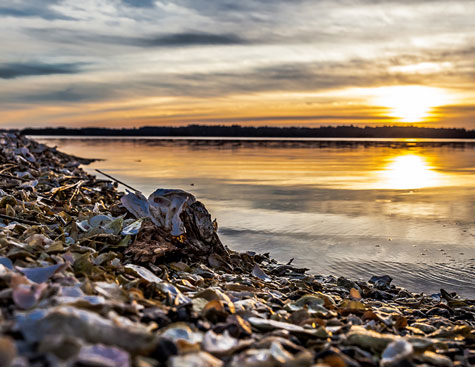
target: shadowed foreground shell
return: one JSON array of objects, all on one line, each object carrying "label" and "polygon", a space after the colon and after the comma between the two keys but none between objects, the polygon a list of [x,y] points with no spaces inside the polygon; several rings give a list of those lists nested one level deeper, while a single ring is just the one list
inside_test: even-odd
[{"label": "shadowed foreground shell", "polygon": [[199,352],[195,353],[192,353],[181,356],[172,356],[167,365],[169,367],[223,367],[224,363],[220,360],[210,354],[206,352]]},{"label": "shadowed foreground shell", "polygon": [[153,346],[154,336],[143,326],[118,317],[114,320],[106,319],[95,313],[88,311],[66,306],[59,306],[46,311],[44,310],[35,310],[30,313],[18,316],[18,325],[26,340],[30,342],[37,342],[50,335],[63,335],[65,336],[72,335],[87,342],[94,344],[98,343],[115,346],[132,352],[136,352],[146,350]]}]

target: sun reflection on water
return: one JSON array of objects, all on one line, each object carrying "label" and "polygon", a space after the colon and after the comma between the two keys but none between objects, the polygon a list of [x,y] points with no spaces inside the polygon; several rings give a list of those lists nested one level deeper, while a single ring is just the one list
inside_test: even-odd
[{"label": "sun reflection on water", "polygon": [[440,174],[435,171],[424,156],[413,154],[407,154],[393,157],[381,172],[381,182],[383,188],[392,189],[416,189],[428,187],[433,187],[439,185],[441,180]]}]

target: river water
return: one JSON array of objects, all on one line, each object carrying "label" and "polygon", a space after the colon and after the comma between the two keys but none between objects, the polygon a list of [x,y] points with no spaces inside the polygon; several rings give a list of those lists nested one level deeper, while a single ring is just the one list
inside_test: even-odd
[{"label": "river water", "polygon": [[351,139],[264,139],[90,138],[35,137],[68,153],[84,157],[103,159],[83,168],[92,173],[97,167],[148,195],[157,188],[180,188],[193,193],[218,220],[220,237],[227,246],[240,251],[270,252],[271,256],[285,262],[294,257],[294,264],[310,268],[312,272],[325,275],[329,274],[367,280],[373,275],[388,274],[394,278],[394,283],[413,291],[438,292],[441,287],[475,299],[475,141],[380,139],[355,140]]}]

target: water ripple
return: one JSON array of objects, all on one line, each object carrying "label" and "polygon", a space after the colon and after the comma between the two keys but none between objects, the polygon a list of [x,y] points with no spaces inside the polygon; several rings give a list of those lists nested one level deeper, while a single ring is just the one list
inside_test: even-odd
[{"label": "water ripple", "polygon": [[439,292],[440,288],[444,288],[450,291],[454,291],[466,297],[475,298],[475,281],[474,262],[458,262],[452,263],[422,264],[406,263],[387,261],[388,262],[373,261],[361,262],[360,260],[342,259],[338,259],[328,264],[333,270],[335,274],[344,274],[347,276],[368,280],[371,276],[376,274],[380,275],[385,274],[392,276],[396,285],[401,286],[413,291],[435,292]]}]

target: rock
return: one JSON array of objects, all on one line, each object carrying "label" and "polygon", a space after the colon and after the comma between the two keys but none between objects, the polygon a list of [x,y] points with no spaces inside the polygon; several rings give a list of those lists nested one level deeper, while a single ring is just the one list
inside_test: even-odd
[{"label": "rock", "polygon": [[337,280],[337,285],[343,287],[349,291],[350,290],[353,288],[361,292],[361,289],[356,282],[343,277],[339,277]]},{"label": "rock", "polygon": [[369,281],[369,283],[374,284],[376,288],[383,290],[386,290],[390,288],[390,283],[392,282],[392,278],[388,275],[384,275],[382,276],[372,276]]}]

